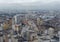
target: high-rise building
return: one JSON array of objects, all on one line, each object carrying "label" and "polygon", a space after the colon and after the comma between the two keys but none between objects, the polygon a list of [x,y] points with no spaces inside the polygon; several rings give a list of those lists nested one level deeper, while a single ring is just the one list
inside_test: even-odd
[{"label": "high-rise building", "polygon": [[37,18],[37,25],[42,25],[43,21],[41,18]]}]

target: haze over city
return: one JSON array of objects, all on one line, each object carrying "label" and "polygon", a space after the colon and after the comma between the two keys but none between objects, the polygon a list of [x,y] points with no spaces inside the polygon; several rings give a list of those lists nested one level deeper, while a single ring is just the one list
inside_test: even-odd
[{"label": "haze over city", "polygon": [[20,9],[18,8],[25,9],[60,9],[59,6],[60,8],[60,0],[0,0],[0,9],[5,9],[9,8],[14,9],[12,8],[16,9]]},{"label": "haze over city", "polygon": [[0,42],[59,42],[60,40],[60,0],[0,0]]}]

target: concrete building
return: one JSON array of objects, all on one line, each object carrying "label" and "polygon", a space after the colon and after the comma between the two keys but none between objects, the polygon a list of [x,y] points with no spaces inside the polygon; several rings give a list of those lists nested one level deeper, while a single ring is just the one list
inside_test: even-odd
[{"label": "concrete building", "polygon": [[39,17],[37,19],[37,24],[38,26],[43,24],[43,20]]},{"label": "concrete building", "polygon": [[25,15],[23,14],[17,14],[19,15],[15,15],[12,20],[12,29],[15,30],[15,26],[17,25],[21,25],[22,21],[25,19]]},{"label": "concrete building", "polygon": [[2,29],[3,31],[2,24],[0,27],[0,42],[3,42],[3,34]]},{"label": "concrete building", "polygon": [[49,34],[52,39],[54,34],[54,29],[50,27],[48,30],[48,34]]}]

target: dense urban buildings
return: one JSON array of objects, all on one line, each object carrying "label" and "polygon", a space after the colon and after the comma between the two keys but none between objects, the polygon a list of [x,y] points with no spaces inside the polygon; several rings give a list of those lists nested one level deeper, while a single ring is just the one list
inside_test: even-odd
[{"label": "dense urban buildings", "polygon": [[18,14],[19,13],[11,13],[13,14],[10,13],[6,14],[8,13],[2,14],[1,12],[0,17],[0,42],[58,42],[59,41],[60,33],[59,35],[60,31],[60,15],[59,17],[60,12],[56,10],[51,10],[53,11],[47,10],[30,10],[23,12],[23,11]]}]

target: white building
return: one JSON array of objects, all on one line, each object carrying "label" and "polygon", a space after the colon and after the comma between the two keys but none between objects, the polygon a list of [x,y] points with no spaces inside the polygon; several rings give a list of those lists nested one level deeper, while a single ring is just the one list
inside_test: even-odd
[{"label": "white building", "polygon": [[17,14],[19,15],[15,15],[12,20],[12,27],[15,31],[15,25],[21,25],[22,20],[25,19],[25,15],[23,14]]}]

